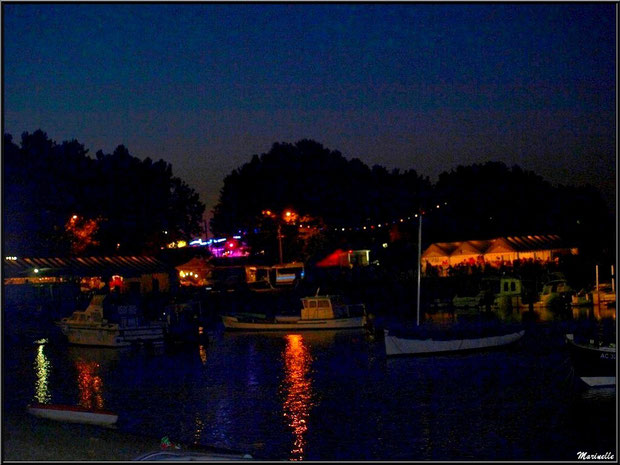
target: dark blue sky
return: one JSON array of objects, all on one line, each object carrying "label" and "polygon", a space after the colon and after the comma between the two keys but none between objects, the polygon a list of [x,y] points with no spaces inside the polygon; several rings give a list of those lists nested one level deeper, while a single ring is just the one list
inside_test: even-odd
[{"label": "dark blue sky", "polygon": [[58,142],[75,138],[89,148],[92,156],[100,149],[107,153],[123,143],[135,157],[168,160],[175,174],[196,190],[211,211],[227,174],[257,153],[268,152],[273,142],[291,142],[310,137],[350,158],[357,157],[369,165],[380,164],[389,168],[414,169],[435,181],[438,174],[464,164],[494,160],[532,170],[553,183],[576,184],[587,182],[598,185],[610,201],[615,199],[616,142],[615,131],[616,4],[591,4],[329,4],[4,4],[3,9],[4,86],[3,95],[5,130],[19,140],[21,132],[42,129]]}]

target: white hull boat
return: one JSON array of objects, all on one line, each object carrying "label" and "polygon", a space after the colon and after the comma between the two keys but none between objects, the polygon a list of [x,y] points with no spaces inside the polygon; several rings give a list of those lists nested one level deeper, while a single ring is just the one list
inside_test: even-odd
[{"label": "white hull boat", "polygon": [[294,320],[286,319],[282,320],[276,316],[273,322],[249,321],[239,317],[223,315],[222,320],[226,329],[253,330],[300,330],[335,329],[360,328],[364,326],[364,317],[329,319],[325,319],[305,320],[298,318]]},{"label": "white hull boat", "polygon": [[73,312],[71,316],[63,319],[57,323],[70,344],[93,346],[116,347],[128,346],[134,343],[146,342],[163,341],[165,334],[165,322],[142,322],[139,317],[123,318],[121,324],[108,322],[103,316],[103,301],[106,295],[95,295],[86,310]]},{"label": "white hull boat", "polygon": [[134,459],[136,461],[238,461],[253,460],[253,457],[249,454],[239,454],[219,452],[211,452],[207,451],[203,452],[190,450],[191,451],[177,450],[161,450],[159,451],[155,451],[145,454]]},{"label": "white hull boat", "polygon": [[366,312],[363,304],[350,305],[344,304],[339,296],[331,296],[327,295],[321,296],[316,296],[301,298],[303,307],[299,316],[277,316],[272,319],[249,314],[231,315],[222,315],[222,321],[226,329],[241,330],[296,330],[330,330],[339,329],[362,328],[366,322]]},{"label": "white hull boat", "polygon": [[471,351],[496,347],[507,345],[517,341],[525,334],[524,330],[508,334],[473,338],[449,339],[445,340],[429,338],[425,339],[421,338],[402,337],[390,334],[389,330],[384,330],[385,334],[385,347],[387,356],[407,355],[422,355],[440,353]]},{"label": "white hull boat", "polygon": [[41,418],[45,418],[53,420],[70,422],[75,423],[81,423],[105,426],[112,426],[118,421],[118,415],[112,412],[101,410],[94,410],[76,406],[48,404],[34,404],[28,406],[28,412],[33,415]]},{"label": "white hull boat", "polygon": [[580,377],[581,380],[590,387],[610,387],[616,385],[616,376],[598,376],[594,377],[588,376],[586,377]]}]

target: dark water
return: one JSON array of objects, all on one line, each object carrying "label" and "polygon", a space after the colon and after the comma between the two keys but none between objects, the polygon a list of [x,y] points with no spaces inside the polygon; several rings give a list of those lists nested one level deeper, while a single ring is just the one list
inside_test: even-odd
[{"label": "dark water", "polygon": [[51,327],[45,343],[4,337],[3,355],[3,399],[5,412],[23,411],[27,403],[34,401],[98,406],[119,413],[118,429],[188,444],[199,444],[231,449],[267,459],[346,460],[576,460],[578,452],[617,454],[616,390],[582,390],[575,379],[562,336],[573,329],[579,322],[574,320],[528,323],[526,335],[517,345],[501,350],[470,354],[386,359],[382,339],[371,341],[363,331],[305,332],[295,334],[215,332],[208,344],[175,347],[114,349],[68,346]]}]

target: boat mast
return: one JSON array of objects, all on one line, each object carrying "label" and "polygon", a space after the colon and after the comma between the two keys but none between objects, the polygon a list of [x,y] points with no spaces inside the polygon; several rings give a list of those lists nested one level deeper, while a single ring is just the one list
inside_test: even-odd
[{"label": "boat mast", "polygon": [[421,248],[422,226],[422,214],[420,211],[419,218],[418,243],[418,259],[417,282],[417,300],[416,304],[417,314],[417,327],[420,323],[420,299],[421,277]]}]

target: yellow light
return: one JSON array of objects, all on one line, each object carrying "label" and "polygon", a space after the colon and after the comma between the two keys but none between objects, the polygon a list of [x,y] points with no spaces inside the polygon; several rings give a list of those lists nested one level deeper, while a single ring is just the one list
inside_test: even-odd
[{"label": "yellow light", "polygon": [[77,215],[73,215],[72,218],[74,220],[75,220],[79,217]]},{"label": "yellow light", "polygon": [[185,273],[184,271],[180,271],[179,273],[181,278],[185,277]]},{"label": "yellow light", "polygon": [[177,246],[179,248],[185,247],[187,246],[187,242],[185,241],[178,241]]},{"label": "yellow light", "polygon": [[285,215],[288,217],[292,216],[291,215],[291,212],[290,211],[286,211]]},{"label": "yellow light", "polygon": [[52,366],[49,360],[44,353],[44,345],[39,345],[35,361],[35,371],[37,378],[35,382],[35,397],[39,403],[48,403],[51,399],[51,395],[48,384]]}]

